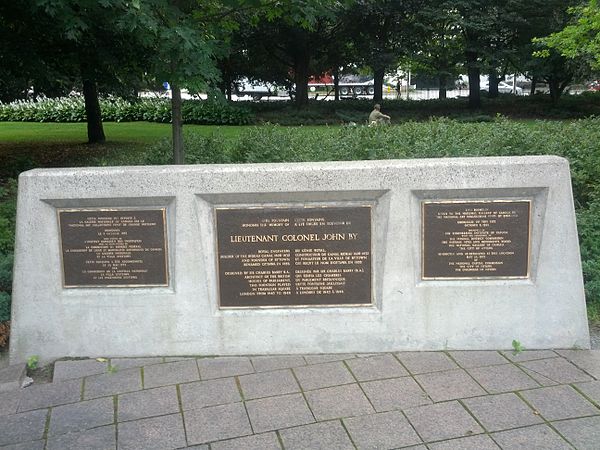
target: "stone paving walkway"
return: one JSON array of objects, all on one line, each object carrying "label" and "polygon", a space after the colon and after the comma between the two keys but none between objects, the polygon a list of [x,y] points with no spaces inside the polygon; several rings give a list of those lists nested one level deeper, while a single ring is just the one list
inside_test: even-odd
[{"label": "stone paving walkway", "polygon": [[362,355],[324,355],[194,358],[160,358],[60,361],[55,364],[53,382],[0,393],[0,447],[14,449],[165,449],[188,448],[210,450],[241,449],[380,449],[411,448],[416,450],[469,449],[600,449],[600,351],[544,351],[519,353],[487,351],[409,352]]}]

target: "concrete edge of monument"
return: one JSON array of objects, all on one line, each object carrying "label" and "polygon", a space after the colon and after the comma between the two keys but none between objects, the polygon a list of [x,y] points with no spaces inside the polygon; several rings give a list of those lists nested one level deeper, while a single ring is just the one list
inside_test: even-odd
[{"label": "concrete edge of monument", "polygon": [[532,156],[276,164],[38,169],[20,174],[19,183],[10,350],[11,364],[38,354],[41,360],[65,357],[330,353],[457,349],[505,349],[515,339],[528,349],[590,347],[581,266],[568,161],[555,156]]}]

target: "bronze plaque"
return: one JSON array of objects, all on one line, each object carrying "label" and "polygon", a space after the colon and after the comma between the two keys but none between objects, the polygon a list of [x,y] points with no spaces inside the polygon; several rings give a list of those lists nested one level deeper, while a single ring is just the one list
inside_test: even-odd
[{"label": "bronze plaque", "polygon": [[166,208],[141,210],[133,209],[92,209],[58,210],[62,253],[63,275],[63,286],[68,288],[73,287],[148,287],[168,285],[168,270],[166,226]]},{"label": "bronze plaque", "polygon": [[491,278],[527,278],[529,274],[530,236],[530,219],[531,201],[495,200],[491,201],[423,201],[422,206],[422,279],[468,279]]},{"label": "bronze plaque", "polygon": [[218,269],[221,307],[282,307],[350,305],[371,304],[371,206],[328,207],[289,208],[216,208],[216,224],[218,244]]}]

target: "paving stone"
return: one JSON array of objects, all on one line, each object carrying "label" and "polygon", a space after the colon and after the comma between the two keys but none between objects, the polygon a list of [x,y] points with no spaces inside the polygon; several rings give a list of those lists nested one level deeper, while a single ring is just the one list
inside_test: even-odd
[{"label": "paving stone", "polygon": [[375,412],[363,392],[356,383],[351,385],[337,386],[314,391],[306,392],[307,401],[317,420],[324,420],[355,416],[365,414],[370,414]]},{"label": "paving stone", "polygon": [[231,404],[209,407],[201,409],[188,411],[184,412],[185,426],[189,444],[199,444],[236,437],[250,435],[252,431],[243,403],[234,403]]},{"label": "paving stone", "polygon": [[246,402],[246,406],[248,413],[254,432],[258,433],[311,423],[315,421],[313,416],[306,403],[302,394],[290,394],[282,396],[265,398]]},{"label": "paving stone", "polygon": [[387,412],[345,419],[343,421],[353,441],[359,450],[365,450],[386,449],[404,447],[422,442],[412,427],[400,411]]},{"label": "paving stone", "polygon": [[454,369],[458,368],[455,362],[446,354],[442,352],[400,352],[396,354],[405,367],[413,374],[419,374]]},{"label": "paving stone", "polygon": [[539,387],[540,385],[516,366],[511,364],[498,365],[468,369],[467,372],[485,389],[491,393],[500,393]]},{"label": "paving stone", "polygon": [[480,397],[465,399],[463,403],[486,429],[488,431],[497,431],[542,423],[543,421],[533,410],[514,393],[508,393],[497,395]]},{"label": "paving stone", "polygon": [[166,357],[164,358],[165,362],[173,362],[178,361],[189,360],[193,359],[194,360],[198,358],[194,356],[177,356],[175,357]]},{"label": "paving stone", "polygon": [[163,416],[143,419],[118,424],[118,450],[168,450],[187,446],[181,413]]},{"label": "paving stone", "polygon": [[139,390],[142,390],[142,385],[141,372],[139,368],[124,370],[117,370],[117,372],[94,375],[86,378],[84,388],[84,398],[89,399]]},{"label": "paving stone", "polygon": [[254,373],[254,369],[248,357],[218,357],[216,358],[206,358],[198,359],[197,362],[202,379],[210,379],[234,376]]},{"label": "paving stone", "polygon": [[242,400],[236,381],[233,377],[188,383],[180,385],[180,389],[182,404],[184,410],[197,409],[209,406],[215,406],[230,403],[238,402]]},{"label": "paving stone", "polygon": [[433,443],[428,444],[429,450],[497,450],[500,448],[488,435],[477,435],[474,436]]},{"label": "paving stone", "polygon": [[110,362],[112,366],[116,366],[118,370],[122,370],[156,364],[159,364],[163,362],[163,357],[149,357],[147,358],[111,358]]},{"label": "paving stone", "polygon": [[356,356],[352,354],[317,354],[315,355],[304,355],[305,360],[309,364],[320,364],[330,362],[346,360],[351,359]]},{"label": "paving stone", "polygon": [[354,383],[355,379],[342,362],[338,361],[295,368],[293,370],[300,384],[304,390],[310,390],[350,383]]},{"label": "paving stone", "polygon": [[282,369],[304,366],[306,362],[302,356],[298,355],[285,355],[281,356],[259,356],[250,358],[256,372],[261,372]]},{"label": "paving stone", "polygon": [[381,412],[411,407],[424,405],[432,403],[428,396],[411,377],[404,377],[400,378],[360,383],[363,389],[376,411]]},{"label": "paving stone", "polygon": [[558,383],[563,384],[576,382],[591,381],[594,379],[563,358],[551,358],[542,360],[532,361],[521,363],[521,365],[533,371]]},{"label": "paving stone", "polygon": [[36,440],[42,438],[45,428],[47,414],[48,410],[36,410],[4,417],[0,421],[0,445],[5,445]]},{"label": "paving stone", "polygon": [[594,382],[579,383],[575,384],[576,388],[582,392],[590,399],[595,402],[600,407],[600,381],[592,381]]},{"label": "paving stone", "polygon": [[470,368],[495,365],[496,364],[505,364],[507,361],[499,352],[495,351],[452,351],[448,353],[458,364],[460,366],[464,368]]},{"label": "paving stone", "polygon": [[447,371],[416,375],[415,378],[431,398],[436,402],[484,395],[486,392],[462,369],[455,369]]},{"label": "paving stone", "polygon": [[69,433],[53,438],[49,438],[46,450],[114,450],[116,447],[116,434],[115,425],[110,425],[83,431]]},{"label": "paving stone", "polygon": [[17,444],[13,444],[6,446],[1,446],[2,450],[44,450],[45,444],[46,444],[44,440],[38,440],[36,441],[25,442]]},{"label": "paving stone", "polygon": [[284,446],[286,450],[354,450],[354,446],[350,440],[346,432],[339,421],[332,422],[317,423],[279,431]]},{"label": "paving stone", "polygon": [[367,381],[380,379],[400,377],[410,375],[392,354],[382,355],[364,358],[358,358],[346,361],[348,366],[358,381]]},{"label": "paving stone", "polygon": [[511,361],[516,362],[522,362],[543,359],[554,358],[558,355],[554,351],[550,350],[527,350],[514,354],[514,351],[504,351],[500,353],[504,354],[502,355]]},{"label": "paving stone", "polygon": [[195,360],[185,360],[183,361],[173,362],[154,365],[144,367],[144,387],[149,388],[194,381],[199,380],[198,368]]},{"label": "paving stone", "polygon": [[600,379],[600,350],[558,350],[557,352],[588,373],[598,379]]},{"label": "paving stone", "polygon": [[63,381],[45,384],[33,385],[23,390],[21,401],[19,405],[19,411],[24,411],[42,408],[76,402],[81,399],[81,395],[82,379]]},{"label": "paving stone", "polygon": [[14,390],[0,393],[0,416],[2,416],[16,413],[22,394],[21,390]]},{"label": "paving stone", "polygon": [[424,406],[406,410],[405,413],[411,423],[424,441],[428,442],[467,436],[481,433],[484,431],[464,408],[456,401],[447,402]]},{"label": "paving stone", "polygon": [[118,396],[118,402],[117,413],[119,422],[169,414],[179,412],[179,405],[175,386],[164,387],[140,391],[124,394]]},{"label": "paving stone", "polygon": [[0,369],[0,393],[3,392],[15,390],[20,389],[21,384],[26,372],[26,363],[21,363],[8,366]]},{"label": "paving stone", "polygon": [[184,447],[188,450],[209,450],[209,446],[207,445],[196,445],[192,446]]},{"label": "paving stone", "polygon": [[280,450],[281,448],[277,435],[273,432],[272,432],[233,439],[225,441],[215,442],[211,444],[211,449],[214,450]]},{"label": "paving stone", "polygon": [[114,423],[114,402],[112,397],[106,397],[67,405],[59,406],[52,409],[48,433],[49,436],[54,436],[70,432],[75,432],[93,428]]},{"label": "paving stone", "polygon": [[239,378],[240,385],[245,399],[253,399],[271,396],[300,392],[300,388],[290,369],[281,370],[241,376]]},{"label": "paving stone", "polygon": [[597,414],[599,414],[600,410],[593,405],[571,387],[569,386],[555,386],[525,391],[521,393],[525,400],[535,408],[546,420],[556,420],[573,418]]},{"label": "paving stone", "polygon": [[552,424],[565,438],[579,450],[597,450],[600,446],[600,416],[586,418],[574,419],[564,421],[556,422]]},{"label": "paving stone", "polygon": [[108,362],[100,362],[93,359],[88,359],[86,360],[60,361],[55,362],[54,367],[53,380],[54,382],[62,380],[80,378],[106,372],[108,368]]},{"label": "paving stone", "polygon": [[571,446],[559,436],[556,432],[546,425],[538,425],[530,427],[522,428],[500,432],[492,434],[492,438],[498,443],[503,450],[529,450],[533,449],[572,450]]},{"label": "paving stone", "polygon": [[521,369],[528,375],[542,386],[545,387],[558,385],[559,383],[548,378],[536,372],[525,367],[521,366]]}]

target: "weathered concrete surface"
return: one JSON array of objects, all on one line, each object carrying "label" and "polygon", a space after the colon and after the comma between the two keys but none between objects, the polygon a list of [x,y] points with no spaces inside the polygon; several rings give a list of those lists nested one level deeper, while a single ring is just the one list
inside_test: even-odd
[{"label": "weathered concrete surface", "polygon": [[[13,299],[11,362],[20,362],[35,353],[43,359],[66,356],[148,356],[166,354],[257,354],[323,352],[359,352],[436,349],[508,349],[515,338],[527,348],[589,348],[589,338],[569,171],[566,160],[556,157],[535,157],[451,159],[280,164],[95,168],[34,170],[20,175]],[[226,206],[292,206],[372,204],[373,307],[240,310],[218,310],[214,208]],[[500,199],[532,201],[531,276],[524,280],[429,281],[421,279],[421,201],[429,199]],[[170,285],[162,288],[106,288],[66,289],[62,287],[59,235],[56,209],[62,207],[167,207]]]}]

